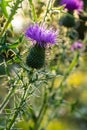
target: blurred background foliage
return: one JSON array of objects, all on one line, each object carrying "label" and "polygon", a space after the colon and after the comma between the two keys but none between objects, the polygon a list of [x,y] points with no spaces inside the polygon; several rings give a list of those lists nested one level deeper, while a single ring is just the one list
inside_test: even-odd
[{"label": "blurred background foliage", "polygon": [[[53,82],[53,88],[54,90],[58,89],[59,91],[57,95],[52,95],[50,100],[49,106],[44,117],[42,121],[41,128],[40,130],[79,130],[87,130],[87,0],[84,0],[84,10],[79,16],[75,11],[73,15],[74,19],[74,23],[73,27],[60,26],[60,20],[66,13],[63,8],[59,6],[59,0],[54,0],[52,4],[52,9],[48,13],[46,19],[46,23],[54,28],[59,30],[58,39],[57,44],[51,48],[48,48],[46,55],[45,72],[44,67],[41,72],[41,70],[35,71],[35,74],[33,78],[37,78],[38,74],[38,81],[41,77],[41,81],[35,82],[34,86],[30,90],[35,92],[29,97],[28,105],[32,107],[27,107],[26,112],[21,112],[18,119],[14,129],[31,130],[34,123],[32,119],[32,115],[33,111],[37,116],[43,101],[43,89],[46,85],[46,81],[42,81],[43,77],[47,78],[48,95],[50,95],[50,86]],[[9,80],[11,84],[18,80],[16,72],[21,76],[26,83],[28,79],[26,72],[24,72],[23,68],[23,63],[26,63],[26,57],[30,48],[33,44],[24,37],[24,33],[26,29],[32,22],[36,21],[40,23],[43,21],[44,12],[46,12],[47,0],[21,0],[20,6],[16,6],[17,10],[12,10],[15,0],[0,0],[0,33],[2,33],[7,21],[7,24],[5,32],[0,40],[0,104],[3,101],[11,86],[10,87]],[[68,77],[64,83],[63,91],[61,92],[58,88],[62,80],[67,68],[68,68],[73,58],[77,52],[76,50],[72,52],[71,50],[71,46],[75,40],[81,40],[83,44],[83,48],[79,52],[79,60],[75,67]],[[16,92],[15,90],[15,94],[10,100],[2,114],[0,114],[0,130],[3,130],[4,126],[5,126],[8,119],[8,115],[12,116],[11,115],[11,110],[14,106],[13,99],[16,103],[14,104],[17,105],[17,103],[20,99],[21,91],[21,81],[18,81],[17,87],[18,87]],[[10,17],[10,11],[13,11],[13,13]],[[53,77],[49,78],[50,72]],[[9,77],[12,77],[11,82]],[[8,21],[10,21],[9,23],[8,25]]]}]

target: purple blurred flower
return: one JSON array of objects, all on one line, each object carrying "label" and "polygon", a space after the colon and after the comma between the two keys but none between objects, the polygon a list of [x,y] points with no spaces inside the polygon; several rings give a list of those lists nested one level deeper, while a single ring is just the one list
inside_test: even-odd
[{"label": "purple blurred flower", "polygon": [[31,25],[26,31],[25,36],[28,38],[32,39],[33,41],[34,42],[39,45],[43,47],[45,47],[49,44],[52,44],[50,45],[55,44],[57,37],[57,32],[56,32],[51,29],[47,30],[45,26],[41,26],[40,24],[40,26],[37,24],[33,25]]},{"label": "purple blurred flower", "polygon": [[84,46],[83,45],[81,41],[76,41],[78,42],[73,43],[71,47],[71,49],[72,51],[80,49]]},{"label": "purple blurred flower", "polygon": [[83,10],[83,1],[81,0],[61,0],[60,3],[60,5],[64,5],[65,3],[65,8],[69,10],[70,11],[72,11],[77,10],[78,12],[82,10]]}]

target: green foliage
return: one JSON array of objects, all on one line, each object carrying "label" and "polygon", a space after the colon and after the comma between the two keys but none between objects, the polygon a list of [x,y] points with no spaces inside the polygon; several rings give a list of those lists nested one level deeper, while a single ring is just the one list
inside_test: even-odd
[{"label": "green foliage", "polygon": [[[83,130],[87,129],[86,125],[87,117],[87,106],[86,102],[87,96],[86,92],[87,90],[87,85],[86,87],[87,81],[86,56],[87,46],[86,48],[87,38],[86,21],[87,17],[83,12],[80,16],[77,12],[77,14],[70,14],[65,11],[63,6],[57,6],[58,1],[49,0],[44,2],[44,4],[41,0],[35,1],[37,0],[27,0],[26,5],[23,0],[1,0],[0,3],[0,64],[0,130],[13,130],[17,129],[30,130],[49,130],[53,129],[58,130],[58,129],[65,130]],[[33,44],[33,48],[31,42],[33,41],[29,41],[25,37],[25,29],[27,25],[27,18],[28,16],[28,22],[29,24],[37,22],[43,24],[47,26],[53,26],[55,30],[59,30],[58,39],[55,46],[44,48]],[[18,16],[19,12],[21,17],[24,19],[23,30],[18,33],[15,32],[14,27],[12,21],[16,19],[16,13]],[[79,49],[71,51],[71,47],[74,42],[81,40],[79,28],[84,26],[83,31],[81,32],[84,36],[82,40],[83,45],[83,49],[79,50]],[[62,20],[64,26],[60,26],[59,23]],[[11,10],[9,14],[8,8]],[[20,19],[17,23],[21,23]]]}]

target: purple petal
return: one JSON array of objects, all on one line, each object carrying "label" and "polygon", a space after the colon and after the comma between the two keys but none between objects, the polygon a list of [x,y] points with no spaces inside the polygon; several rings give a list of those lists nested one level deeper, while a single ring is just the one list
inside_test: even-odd
[{"label": "purple petal", "polygon": [[31,39],[35,41],[37,41],[35,42],[43,46],[49,44],[55,44],[57,37],[57,33],[52,30],[53,29],[47,30],[44,26],[40,26],[37,24],[33,25],[31,25],[26,31],[25,35],[26,37]]},{"label": "purple petal", "polygon": [[78,12],[82,10],[83,10],[83,1],[81,0],[61,0],[60,3],[60,5],[65,5],[63,4],[67,5],[64,7],[66,8],[70,11],[77,10]]}]

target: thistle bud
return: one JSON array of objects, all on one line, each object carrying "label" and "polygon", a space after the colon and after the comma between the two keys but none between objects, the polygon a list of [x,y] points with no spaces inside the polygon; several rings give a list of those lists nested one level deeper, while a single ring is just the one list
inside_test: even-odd
[{"label": "thistle bud", "polygon": [[40,46],[36,44],[36,45],[31,48],[26,60],[27,65],[30,67],[38,69],[42,68],[44,64],[45,60],[45,48]]},{"label": "thistle bud", "polygon": [[59,23],[62,27],[62,25],[66,27],[71,27],[75,26],[75,20],[73,16],[74,15],[68,14],[64,15],[60,20]]}]

